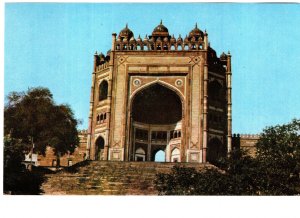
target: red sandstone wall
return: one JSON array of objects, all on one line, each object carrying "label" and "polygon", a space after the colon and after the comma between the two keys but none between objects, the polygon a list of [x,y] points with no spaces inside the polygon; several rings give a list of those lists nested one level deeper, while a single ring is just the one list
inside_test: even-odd
[{"label": "red sandstone wall", "polygon": [[[86,151],[87,137],[87,131],[80,131],[78,137],[79,135],[79,144],[78,146],[73,153],[74,154],[67,154],[63,156],[60,157],[60,166],[66,167],[65,166],[73,165],[84,160],[85,160]],[[52,148],[51,147],[47,147],[45,156],[41,155],[38,155],[38,166],[51,167],[55,167],[57,163],[56,162],[56,157]]]}]

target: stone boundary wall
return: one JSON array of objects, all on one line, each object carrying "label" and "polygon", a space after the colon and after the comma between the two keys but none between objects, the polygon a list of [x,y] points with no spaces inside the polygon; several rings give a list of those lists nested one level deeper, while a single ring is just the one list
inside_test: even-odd
[{"label": "stone boundary wall", "polygon": [[248,152],[250,155],[254,157],[256,154],[256,143],[258,142],[260,135],[258,134],[234,134],[233,133],[232,138],[233,147],[237,149],[241,149]]}]

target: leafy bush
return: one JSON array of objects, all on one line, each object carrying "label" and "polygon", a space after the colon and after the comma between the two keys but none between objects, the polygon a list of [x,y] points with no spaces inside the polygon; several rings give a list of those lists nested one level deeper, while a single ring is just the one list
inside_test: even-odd
[{"label": "leafy bush", "polygon": [[206,169],[202,171],[198,171],[193,168],[179,167],[175,165],[170,174],[158,174],[155,183],[157,189],[160,195],[300,195],[300,120],[294,119],[291,123],[283,125],[279,125],[272,127],[268,127],[263,131],[257,144],[257,156],[253,158],[249,156],[244,152],[240,150],[236,150],[231,153],[228,158],[218,161],[215,165],[220,169]]}]

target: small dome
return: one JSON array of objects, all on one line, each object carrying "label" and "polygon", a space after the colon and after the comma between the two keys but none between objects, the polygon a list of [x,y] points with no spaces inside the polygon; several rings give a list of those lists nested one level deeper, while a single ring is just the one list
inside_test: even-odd
[{"label": "small dome", "polygon": [[148,42],[148,38],[147,33],[143,41],[146,42]]},{"label": "small dome", "polygon": [[203,32],[197,27],[197,23],[196,22],[195,28],[189,33],[189,37],[196,37],[194,38],[202,37],[203,39]]},{"label": "small dome", "polygon": [[101,62],[105,61],[105,57],[103,53],[101,52],[98,57],[99,57],[100,62]]},{"label": "small dome", "polygon": [[220,60],[222,61],[226,61],[227,59],[227,55],[223,52],[220,56]]},{"label": "small dome", "polygon": [[152,36],[161,36],[166,37],[164,36],[169,36],[169,34],[168,29],[162,24],[162,20],[159,25],[156,27],[155,28],[152,33]]},{"label": "small dome", "polygon": [[177,42],[182,42],[182,39],[180,34],[177,40]]},{"label": "small dome", "polygon": [[184,42],[187,42],[185,43],[189,42],[189,41],[187,34],[184,40]]},{"label": "small dome", "polygon": [[170,40],[170,42],[175,43],[176,41],[175,36],[174,38],[174,34],[173,34]]},{"label": "small dome", "polygon": [[129,29],[127,24],[126,23],[126,27],[122,30],[121,31],[119,34],[119,37],[130,39],[130,38],[134,37],[134,36],[133,32]]},{"label": "small dome", "polygon": [[137,42],[141,42],[142,40],[140,36],[140,34],[137,39]]}]

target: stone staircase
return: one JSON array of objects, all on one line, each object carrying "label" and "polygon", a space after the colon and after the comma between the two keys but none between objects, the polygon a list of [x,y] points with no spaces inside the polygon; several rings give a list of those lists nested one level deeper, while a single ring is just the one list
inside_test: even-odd
[{"label": "stone staircase", "polygon": [[213,165],[194,163],[168,163],[146,162],[123,162],[101,161],[85,161],[53,174],[46,174],[46,180],[41,187],[45,195],[51,195],[156,195],[159,193],[155,190],[154,183],[157,173],[166,173],[170,172],[173,166],[176,165],[188,167],[193,167],[199,170],[204,169],[204,167],[210,167]]}]

